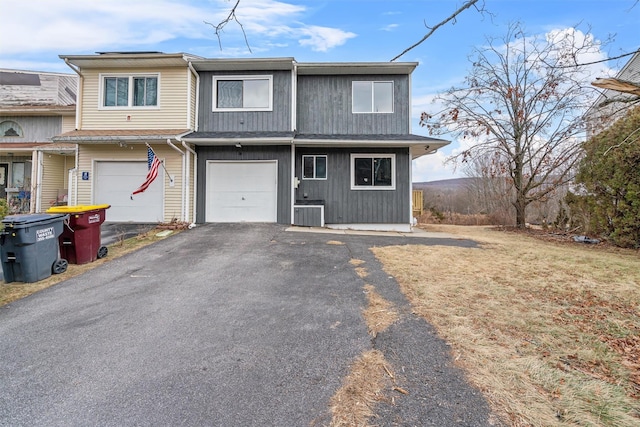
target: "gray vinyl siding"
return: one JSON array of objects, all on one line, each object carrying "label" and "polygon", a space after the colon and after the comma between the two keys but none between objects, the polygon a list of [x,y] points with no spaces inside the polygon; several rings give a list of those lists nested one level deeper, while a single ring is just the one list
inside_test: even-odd
[{"label": "gray vinyl siding", "polygon": [[52,137],[61,133],[62,121],[61,117],[40,117],[8,116],[0,116],[0,123],[7,121],[12,121],[18,123],[23,133],[23,137],[10,137],[0,136],[0,141],[6,143],[18,143],[51,142]]},{"label": "gray vinyl siding", "polygon": [[[278,160],[277,217],[277,224],[291,224],[291,146],[256,146],[243,146],[240,150],[234,146],[197,146],[196,150],[198,157],[198,171],[206,171],[207,160],[236,160],[240,161],[259,160]],[[206,177],[201,174],[198,180],[196,216],[196,223],[204,223],[206,216]]]},{"label": "gray vinyl siding", "polygon": [[[410,224],[409,203],[410,185],[409,172],[410,162],[408,148],[325,148],[296,148],[295,165],[296,176],[301,178],[302,174],[301,168],[302,156],[308,154],[327,155],[327,180],[308,180],[302,179],[295,193],[296,200],[305,198],[324,200],[326,224]],[[365,153],[369,154],[386,153],[394,153],[396,161],[395,168],[395,190],[351,190],[350,172],[351,174],[350,153]]]},{"label": "gray vinyl siding", "polygon": [[[291,104],[292,100],[291,89],[291,71],[258,72],[200,72],[200,91],[199,132],[226,132],[287,131],[291,131]],[[212,112],[214,103],[213,96],[213,75],[273,75],[273,111],[221,112]]]},{"label": "gray vinyl siding", "polygon": [[[355,76],[329,75],[303,75],[298,77],[297,131],[302,134],[408,134],[410,121],[409,88],[409,76],[405,75],[359,75]],[[394,81],[394,113],[352,114],[352,81]]]}]

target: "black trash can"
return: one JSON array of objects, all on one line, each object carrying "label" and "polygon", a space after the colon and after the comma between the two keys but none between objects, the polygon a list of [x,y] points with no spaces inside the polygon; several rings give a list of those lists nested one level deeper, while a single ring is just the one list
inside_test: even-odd
[{"label": "black trash can", "polygon": [[24,214],[7,216],[2,221],[4,228],[0,234],[0,255],[5,282],[9,283],[14,281],[30,283],[45,279],[53,273],[58,274],[67,270],[67,261],[59,257],[59,251],[58,238],[62,232],[67,215],[59,214]]}]

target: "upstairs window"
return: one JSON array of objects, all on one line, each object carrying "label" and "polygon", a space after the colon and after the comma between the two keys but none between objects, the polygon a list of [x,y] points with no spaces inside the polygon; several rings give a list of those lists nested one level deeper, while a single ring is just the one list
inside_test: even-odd
[{"label": "upstairs window", "polygon": [[327,155],[302,155],[303,167],[303,179],[327,179]]},{"label": "upstairs window", "polygon": [[395,154],[351,154],[351,190],[383,189],[390,190],[395,189]]},{"label": "upstairs window", "polygon": [[273,91],[272,76],[213,76],[213,98],[214,100],[213,111],[232,111],[236,110],[249,111],[272,111],[272,95]]},{"label": "upstairs window", "polygon": [[155,76],[105,76],[103,80],[103,96],[102,107],[158,107],[158,75]]},{"label": "upstairs window", "polygon": [[352,81],[352,113],[393,113],[393,82],[381,81]]}]

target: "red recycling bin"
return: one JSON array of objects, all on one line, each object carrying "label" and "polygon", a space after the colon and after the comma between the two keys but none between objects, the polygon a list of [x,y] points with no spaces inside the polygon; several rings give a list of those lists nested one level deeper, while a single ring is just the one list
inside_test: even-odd
[{"label": "red recycling bin", "polygon": [[66,259],[69,263],[78,264],[83,264],[95,261],[96,259],[105,257],[109,251],[106,247],[101,245],[101,224],[106,220],[106,211],[111,205],[95,205],[85,206],[82,205],[78,206],[63,206],[53,207],[47,210],[47,213],[62,213],[69,214],[68,222],[65,223],[63,232],[59,237],[60,257]]}]

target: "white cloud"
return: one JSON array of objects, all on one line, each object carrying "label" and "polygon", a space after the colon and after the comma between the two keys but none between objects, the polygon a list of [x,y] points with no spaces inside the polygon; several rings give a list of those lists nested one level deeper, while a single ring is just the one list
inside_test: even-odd
[{"label": "white cloud", "polygon": [[159,43],[181,36],[203,37],[209,29],[201,22],[206,10],[175,1],[159,0],[119,0],[80,2],[72,0],[49,0],[44,8],[43,3],[9,0],[12,18],[5,20],[0,28],[0,39],[13,41],[10,43],[1,43],[0,52],[5,55],[53,50],[58,52],[67,51],[99,50],[106,46],[139,46]]},{"label": "white cloud", "polygon": [[[189,40],[189,44],[201,46],[203,40],[213,47],[218,45],[213,28],[204,21],[215,25],[227,17],[233,2],[222,0],[199,1],[159,0],[96,0],[80,2],[76,0],[47,0],[46,6],[41,2],[18,0],[3,0],[3,9],[11,10],[11,19],[5,19],[0,27],[0,40],[11,40],[11,43],[0,43],[0,55],[5,57],[52,52],[65,54],[106,50],[163,50],[159,44],[179,39]],[[237,10],[236,15],[248,37],[252,50],[261,51],[271,46],[287,44],[292,41],[316,51],[324,51],[343,44],[355,34],[336,28],[300,23],[299,18],[306,10],[305,6],[274,0],[243,0]],[[237,48],[245,44],[242,28],[235,22],[230,22],[222,32],[223,49]],[[189,48],[177,48],[187,52]]]},{"label": "white cloud", "polygon": [[308,26],[298,30],[301,35],[306,38],[299,40],[299,44],[310,48],[315,51],[325,52],[334,47],[342,45],[349,39],[356,37],[356,34],[338,29],[318,26]]},{"label": "white cloud", "polygon": [[381,29],[382,31],[386,31],[389,32],[393,31],[400,26],[398,25],[400,24],[390,24],[383,27]]},{"label": "white cloud", "polygon": [[465,176],[460,170],[461,169],[456,170],[453,164],[445,163],[447,156],[440,150],[433,154],[422,156],[412,162],[412,182],[425,182],[457,178]]}]

